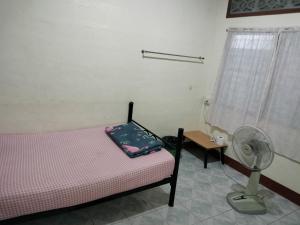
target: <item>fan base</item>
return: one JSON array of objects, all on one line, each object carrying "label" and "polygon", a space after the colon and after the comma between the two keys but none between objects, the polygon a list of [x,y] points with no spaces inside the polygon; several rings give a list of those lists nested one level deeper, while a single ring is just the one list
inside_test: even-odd
[{"label": "fan base", "polygon": [[227,195],[227,202],[231,205],[233,209],[241,213],[248,214],[264,214],[267,212],[266,207],[262,199],[255,195],[250,196],[245,195],[245,193],[239,192],[232,192]]}]

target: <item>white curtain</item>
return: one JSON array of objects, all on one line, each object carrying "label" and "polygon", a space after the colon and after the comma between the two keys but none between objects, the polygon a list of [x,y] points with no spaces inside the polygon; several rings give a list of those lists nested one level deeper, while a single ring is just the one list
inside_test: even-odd
[{"label": "white curtain", "polygon": [[259,117],[270,75],[271,64],[276,47],[278,35],[276,31],[265,32],[261,31],[243,31],[229,30],[224,52],[223,61],[218,79],[217,80],[211,109],[209,115],[208,121],[213,125],[221,128],[232,134],[236,128],[242,125],[256,125],[257,121]]},{"label": "white curtain", "polygon": [[300,31],[289,29],[280,33],[277,52],[273,70],[272,80],[267,99],[266,104],[258,125],[259,126],[268,133],[272,140],[275,147],[276,152],[291,159],[300,162]]},{"label": "white curtain", "polygon": [[212,125],[223,129],[232,134],[237,127],[247,124],[262,128],[271,138],[277,153],[293,160],[300,162],[300,30],[297,28],[291,28],[262,32],[264,31],[229,31],[224,52],[223,62],[219,76],[216,83],[212,107],[210,112],[209,121]]}]

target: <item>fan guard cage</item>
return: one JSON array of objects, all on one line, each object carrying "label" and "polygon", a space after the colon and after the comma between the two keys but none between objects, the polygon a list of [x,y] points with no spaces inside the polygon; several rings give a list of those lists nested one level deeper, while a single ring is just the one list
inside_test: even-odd
[{"label": "fan guard cage", "polygon": [[232,146],[233,144],[233,149],[240,162],[246,167],[252,170],[261,170],[265,169],[272,163],[274,156],[273,146],[271,140],[269,136],[265,134],[265,132],[260,129],[250,126],[242,126],[235,131],[233,135]]}]

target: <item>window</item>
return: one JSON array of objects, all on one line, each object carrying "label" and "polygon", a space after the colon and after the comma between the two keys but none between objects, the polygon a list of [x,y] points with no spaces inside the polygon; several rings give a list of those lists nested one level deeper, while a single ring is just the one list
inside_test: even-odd
[{"label": "window", "polygon": [[297,150],[300,143],[299,137],[300,131],[300,31],[296,29],[286,29],[275,31],[229,31],[224,53],[224,57],[219,77],[216,84],[215,94],[209,120],[212,125],[217,126],[231,133],[240,126],[246,124],[256,126],[265,130],[271,137],[275,145],[276,152],[294,160],[300,161],[300,151]]},{"label": "window", "polygon": [[233,133],[236,128],[243,124],[255,124],[259,116],[260,110],[260,106],[264,100],[263,97],[268,81],[270,66],[275,52],[277,37],[277,32],[266,33],[268,32],[235,32],[229,32],[225,48],[223,65],[221,67],[221,73],[217,82],[217,84],[212,111],[210,114],[210,121],[212,124],[227,130],[229,133]]}]

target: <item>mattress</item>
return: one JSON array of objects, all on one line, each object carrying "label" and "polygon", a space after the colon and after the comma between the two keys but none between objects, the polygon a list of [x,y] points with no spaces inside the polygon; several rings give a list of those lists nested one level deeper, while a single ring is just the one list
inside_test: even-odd
[{"label": "mattress", "polygon": [[0,135],[0,220],[16,217],[23,215],[60,208],[67,207],[87,202],[156,182],[168,177],[172,174],[175,162],[174,157],[164,149],[155,153],[131,159],[120,149],[116,145],[104,132],[105,127],[96,127],[87,129],[39,134],[19,135]]}]

